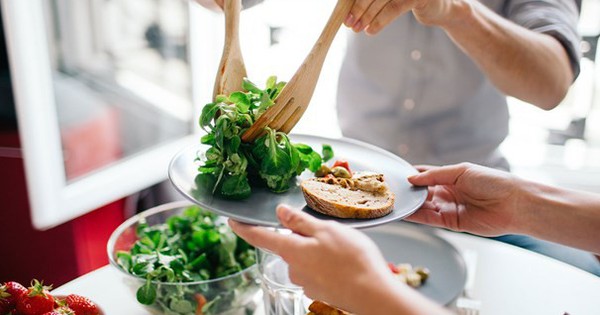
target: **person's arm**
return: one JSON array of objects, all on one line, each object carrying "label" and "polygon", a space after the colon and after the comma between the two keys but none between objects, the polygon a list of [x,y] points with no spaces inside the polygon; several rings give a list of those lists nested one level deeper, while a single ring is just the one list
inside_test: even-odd
[{"label": "person's arm", "polygon": [[[509,2],[517,8],[513,14],[518,21],[537,31],[518,25],[500,16],[476,0],[392,0],[385,2],[374,0],[356,0],[355,4],[346,20],[345,24],[357,32],[364,30],[369,34],[376,34],[400,15],[410,10],[422,24],[441,27],[450,37],[480,68],[503,93],[533,104],[540,108],[547,110],[554,108],[564,97],[574,79],[574,71],[578,71],[576,44],[565,39],[564,45],[555,37],[547,34],[559,27],[569,33],[571,39],[576,36],[573,29],[577,26],[571,17],[576,14],[573,3],[555,3],[530,0],[528,4]],[[544,20],[543,15],[558,16],[549,20]],[[565,47],[570,47],[568,54]]]},{"label": "person's arm", "polygon": [[305,294],[312,299],[320,300],[355,314],[365,315],[396,314],[448,314],[448,311],[437,305],[403,283],[394,278],[378,248],[367,236],[358,231],[334,222],[321,221],[303,212],[285,207],[279,207],[276,213],[283,226],[294,232],[293,234],[282,234],[263,228],[244,224],[230,220],[229,223],[235,233],[256,247],[267,249],[279,255],[288,263],[290,279],[296,284],[303,287]]},{"label": "person's arm", "polygon": [[520,217],[520,233],[578,248],[600,254],[600,238],[598,234],[600,230],[600,195],[558,188],[537,183],[523,182],[524,194],[521,209],[525,210]]},{"label": "person's arm", "polygon": [[419,167],[422,173],[409,177],[409,182],[417,186],[429,186],[428,202],[406,220],[486,236],[494,236],[506,234],[524,234],[593,252],[600,253],[600,244],[597,234],[600,229],[600,195],[569,190],[550,186],[521,179],[508,173],[467,163],[441,167]]},{"label": "person's arm", "polygon": [[469,55],[495,85],[500,90],[506,94],[533,104],[540,108],[547,110],[552,109],[560,103],[566,94],[574,78],[569,58],[562,44],[555,38],[550,35],[534,32],[513,23],[499,16],[478,1],[463,1],[462,5],[457,5],[451,19],[440,25],[463,51]]}]

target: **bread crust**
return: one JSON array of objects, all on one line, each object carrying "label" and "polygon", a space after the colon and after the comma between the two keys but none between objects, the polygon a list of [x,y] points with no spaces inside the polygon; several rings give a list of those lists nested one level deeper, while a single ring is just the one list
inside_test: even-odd
[{"label": "bread crust", "polygon": [[313,178],[308,180],[303,181],[300,185],[307,203],[310,208],[318,212],[331,216],[341,218],[370,219],[382,217],[390,213],[393,209],[395,197],[394,193],[388,190],[382,193],[376,193],[365,191],[352,190],[338,185],[321,182]]},{"label": "bread crust", "polygon": [[311,311],[306,315],[351,315],[351,313],[338,309],[323,302],[316,300],[314,301],[313,301],[309,307],[309,311]]}]

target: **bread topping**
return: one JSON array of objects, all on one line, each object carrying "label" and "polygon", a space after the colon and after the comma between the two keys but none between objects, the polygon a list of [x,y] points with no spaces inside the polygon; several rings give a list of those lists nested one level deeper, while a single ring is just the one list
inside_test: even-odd
[{"label": "bread topping", "polygon": [[383,174],[376,173],[372,172],[355,172],[351,178],[329,177],[319,177],[314,179],[317,181],[333,185],[338,185],[344,188],[352,190],[359,190],[379,194],[385,193],[388,189],[388,187],[384,180]]}]

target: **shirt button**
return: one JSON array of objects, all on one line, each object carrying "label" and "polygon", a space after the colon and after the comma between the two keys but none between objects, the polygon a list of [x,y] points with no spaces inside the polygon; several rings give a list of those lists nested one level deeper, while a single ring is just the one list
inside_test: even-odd
[{"label": "shirt button", "polygon": [[398,152],[400,156],[406,155],[408,153],[409,149],[409,147],[405,144],[400,144],[398,147]]},{"label": "shirt button", "polygon": [[410,55],[411,55],[412,60],[417,61],[421,59],[422,55],[420,51],[418,50],[413,50]]},{"label": "shirt button", "polygon": [[415,104],[414,100],[410,99],[406,99],[403,104],[404,108],[409,111],[413,110],[415,106]]}]

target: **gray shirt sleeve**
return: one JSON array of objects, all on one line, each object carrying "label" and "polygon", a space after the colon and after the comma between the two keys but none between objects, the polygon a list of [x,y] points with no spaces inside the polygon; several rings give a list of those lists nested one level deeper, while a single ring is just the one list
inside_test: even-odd
[{"label": "gray shirt sleeve", "polygon": [[581,57],[580,44],[580,36],[577,31],[577,25],[579,13],[579,9],[576,0],[508,0],[504,8],[505,17],[519,25],[536,32],[547,34],[557,39],[563,46],[568,55],[575,78],[577,77],[580,71],[580,66],[579,61]]}]

